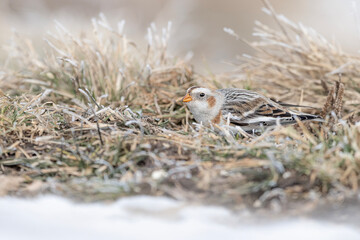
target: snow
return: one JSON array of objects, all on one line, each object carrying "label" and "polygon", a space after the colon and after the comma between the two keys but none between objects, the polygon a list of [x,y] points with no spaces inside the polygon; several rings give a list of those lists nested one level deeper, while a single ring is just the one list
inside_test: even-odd
[{"label": "snow", "polygon": [[162,197],[137,196],[124,198],[112,203],[75,203],[67,199],[50,195],[30,199],[24,199],[8,197],[0,198],[0,239],[7,240],[77,239],[95,240],[102,239],[110,240],[115,239],[159,239],[184,239],[188,240],[195,239],[217,240],[222,239],[244,239],[265,240],[298,239],[335,240],[339,239],[356,240],[360,239],[360,230],[354,227],[304,218],[295,218],[286,220],[256,223],[252,222],[245,223],[246,214],[236,214],[222,207],[202,206],[189,204]]}]

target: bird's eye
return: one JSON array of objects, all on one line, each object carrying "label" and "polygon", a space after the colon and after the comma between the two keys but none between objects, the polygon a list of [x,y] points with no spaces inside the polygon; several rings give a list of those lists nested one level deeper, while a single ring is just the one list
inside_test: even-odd
[{"label": "bird's eye", "polygon": [[205,96],[205,93],[199,93],[201,94],[198,96],[203,97]]}]

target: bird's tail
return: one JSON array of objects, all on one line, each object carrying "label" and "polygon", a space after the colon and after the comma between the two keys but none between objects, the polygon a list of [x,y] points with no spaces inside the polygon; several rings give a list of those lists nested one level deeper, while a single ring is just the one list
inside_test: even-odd
[{"label": "bird's tail", "polygon": [[296,121],[296,117],[297,118],[301,121],[309,121],[324,122],[324,119],[320,116],[312,114],[303,113],[301,112],[297,112],[291,111],[291,112],[293,115],[294,120]]}]

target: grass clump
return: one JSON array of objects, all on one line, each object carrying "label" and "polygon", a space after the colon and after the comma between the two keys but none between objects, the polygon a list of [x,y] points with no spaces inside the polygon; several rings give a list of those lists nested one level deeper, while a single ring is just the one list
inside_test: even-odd
[{"label": "grass clump", "polygon": [[[256,56],[247,56],[238,67],[238,71],[227,77],[219,76],[213,81],[203,82],[181,58],[171,57],[167,50],[170,26],[158,34],[154,25],[149,26],[147,44],[143,47],[129,40],[123,32],[123,23],[119,24],[118,30],[114,30],[102,15],[98,20],[93,20],[93,32],[89,35],[74,36],[60,24],[56,23],[57,34],[48,34],[44,54],[38,54],[29,40],[18,38],[10,48],[12,54],[3,66],[3,73],[0,80],[0,172],[6,176],[16,176],[23,180],[13,192],[20,194],[29,194],[33,192],[51,192],[80,198],[88,201],[110,199],[131,194],[167,195],[177,199],[199,200],[236,206],[243,202],[253,207],[270,206],[274,199],[286,205],[287,199],[312,200],[308,192],[315,192],[322,196],[330,196],[333,190],[350,197],[358,190],[360,157],[359,95],[352,82],[359,83],[360,79],[355,69],[358,63],[358,57],[344,53],[329,43],[314,31],[286,19],[267,6],[266,12],[279,24],[280,30],[272,29],[258,22],[255,31],[260,40],[249,44],[257,50]],[[203,85],[232,86],[240,87],[244,85],[267,92],[268,97],[276,97],[280,100],[288,100],[290,96],[299,96],[297,101],[301,104],[313,104],[322,108],[325,124],[312,124],[275,128],[251,139],[217,135],[213,129],[193,125],[188,111],[178,100],[189,86],[199,82]],[[342,73],[341,81],[335,80],[333,74]]]}]

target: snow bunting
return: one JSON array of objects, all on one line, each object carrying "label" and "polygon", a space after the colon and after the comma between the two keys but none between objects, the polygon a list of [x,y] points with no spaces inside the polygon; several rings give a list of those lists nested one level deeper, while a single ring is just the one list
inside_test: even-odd
[{"label": "snow bunting", "polygon": [[296,105],[287,104],[276,102],[255,92],[241,89],[232,88],[213,90],[201,87],[190,87],[182,100],[187,106],[193,115],[196,121],[205,125],[212,124],[226,125],[227,124],[234,127],[238,126],[245,131],[250,132],[267,127],[276,126],[278,123],[282,125],[293,124],[297,122],[296,118],[301,121],[306,121],[310,120],[315,121],[322,121],[322,118],[316,115],[309,114],[291,110],[285,107],[296,107]]}]

